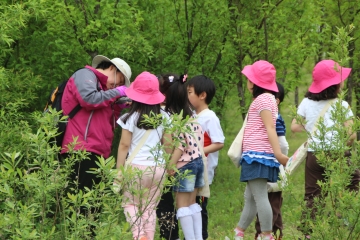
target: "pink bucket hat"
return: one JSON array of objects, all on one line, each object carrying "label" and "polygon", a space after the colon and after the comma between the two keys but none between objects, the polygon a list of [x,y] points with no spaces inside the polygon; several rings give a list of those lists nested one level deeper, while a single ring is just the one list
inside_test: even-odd
[{"label": "pink bucket hat", "polygon": [[313,81],[310,87],[309,88],[309,92],[314,93],[319,93],[330,86],[338,84],[345,80],[349,75],[352,69],[350,68],[345,68],[340,66],[339,64],[332,60],[322,60],[316,64],[313,70],[312,77]]},{"label": "pink bucket hat", "polygon": [[278,92],[278,88],[276,84],[276,70],[274,66],[270,63],[264,60],[260,60],[250,65],[245,66],[242,72],[251,82],[260,87],[271,91]]},{"label": "pink bucket hat", "polygon": [[158,80],[156,76],[148,72],[141,72],[143,73],[139,74],[131,84],[130,87],[125,90],[126,95],[131,99],[138,102],[150,105],[160,104],[161,103],[165,100],[165,96],[159,91],[159,84]]}]

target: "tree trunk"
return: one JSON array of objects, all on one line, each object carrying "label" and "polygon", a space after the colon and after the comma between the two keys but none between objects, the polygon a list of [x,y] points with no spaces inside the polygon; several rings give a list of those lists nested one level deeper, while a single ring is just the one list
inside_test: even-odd
[{"label": "tree trunk", "polygon": [[[245,98],[245,93],[243,83],[243,76],[240,75],[240,79],[238,83],[237,84],[238,93],[240,108],[243,109],[245,108],[245,103],[246,105]],[[246,113],[243,111],[241,111],[242,119],[244,120],[246,116]]]},{"label": "tree trunk", "polygon": [[299,93],[298,86],[296,86],[295,89],[294,97],[294,101],[296,108],[298,107],[299,103]]},{"label": "tree trunk", "polygon": [[[358,81],[357,80],[354,84],[355,103],[356,105],[355,111],[355,115],[359,120],[360,116],[360,86],[360,82]],[[360,76],[360,69],[357,69],[357,71],[355,71],[351,74],[354,75],[355,79],[358,77],[356,76]],[[357,139],[359,142],[360,138],[360,132],[357,132]]]},{"label": "tree trunk", "polygon": [[[353,75],[355,74],[350,74],[346,83],[347,85],[347,94],[345,100],[350,104],[348,105],[352,105],[352,96],[354,84],[354,79]],[[350,60],[349,61],[349,67],[352,68],[353,68],[354,63],[353,61],[355,46],[355,41],[351,41],[348,47]],[[353,33],[350,34],[353,35]]]}]

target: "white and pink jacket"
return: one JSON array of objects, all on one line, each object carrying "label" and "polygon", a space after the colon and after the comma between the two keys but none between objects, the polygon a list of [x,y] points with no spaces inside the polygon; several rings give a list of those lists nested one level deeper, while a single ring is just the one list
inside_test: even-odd
[{"label": "white and pink jacket", "polygon": [[113,138],[113,132],[116,120],[120,114],[122,109],[114,102],[121,96],[118,90],[114,89],[106,89],[106,83],[108,77],[90,66],[85,66],[85,68],[76,71],[70,78],[65,88],[62,99],[62,107],[64,115],[69,114],[79,103],[81,107],[80,111],[70,120],[69,118],[63,141],[61,154],[68,151],[67,145],[73,142],[75,137],[78,137],[77,142],[79,143],[75,146],[75,150],[85,150],[96,154],[101,155],[105,158],[109,157],[111,150],[111,146]]}]

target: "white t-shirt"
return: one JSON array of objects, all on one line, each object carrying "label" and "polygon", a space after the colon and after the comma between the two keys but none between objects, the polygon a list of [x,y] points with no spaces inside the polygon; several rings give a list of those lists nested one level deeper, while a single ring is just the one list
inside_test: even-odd
[{"label": "white t-shirt", "polygon": [[[147,139],[144,144],[141,148],[138,153],[134,158],[132,162],[134,164],[142,165],[147,166],[154,166],[166,163],[162,157],[162,152],[160,148],[156,147],[160,142],[162,138],[163,134],[164,127],[160,126],[156,129],[152,129]],[[128,113],[126,113],[116,121],[122,128],[132,132],[132,137],[131,144],[129,150],[129,157],[140,141],[146,131],[145,129],[139,129],[136,125],[139,115],[138,113],[134,113],[127,121],[125,125],[122,120]],[[161,112],[165,118],[169,116],[162,111]],[[158,156],[156,161],[154,155]]]},{"label": "white t-shirt", "polygon": [[[325,106],[330,100],[325,100],[317,101],[311,100],[305,97],[300,104],[297,111],[298,114],[305,118],[306,121],[305,130],[311,133],[315,123],[318,117],[322,110]],[[312,134],[312,138],[308,139],[309,146],[308,151],[313,152],[315,150],[311,148],[312,143],[318,146],[324,146],[324,150],[330,150],[334,144],[331,142],[336,142],[337,136],[336,132],[332,131],[328,131],[325,136],[325,143],[321,144],[320,138],[315,137],[315,134]],[[335,100],[324,115],[324,123],[327,128],[331,127],[335,124],[331,117],[335,107],[335,103],[340,100]],[[346,101],[342,101],[341,103],[343,107],[346,111],[346,119],[349,119],[354,115],[349,105]],[[319,134],[319,132],[317,129],[316,133]]]},{"label": "white t-shirt", "polygon": [[[212,110],[206,109],[200,113],[200,115],[194,116],[198,117],[198,121],[202,128],[204,133],[206,132],[210,138],[211,139],[211,143],[224,143],[225,138],[218,118]],[[218,160],[219,152],[217,151],[212,153],[211,153],[207,155],[208,163],[208,178],[209,184],[211,184],[213,180],[214,176],[214,171],[218,164]]]}]

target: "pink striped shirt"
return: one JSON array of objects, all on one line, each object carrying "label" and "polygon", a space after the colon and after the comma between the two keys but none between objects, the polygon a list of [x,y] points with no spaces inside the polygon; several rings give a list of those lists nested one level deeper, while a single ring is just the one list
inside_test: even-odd
[{"label": "pink striped shirt", "polygon": [[274,95],[266,93],[260,95],[251,103],[248,114],[248,121],[245,129],[243,143],[243,152],[252,151],[260,152],[273,153],[273,150],[270,144],[266,129],[264,124],[259,113],[263,110],[271,110],[274,127],[276,126],[276,120],[278,113],[278,108]]}]

